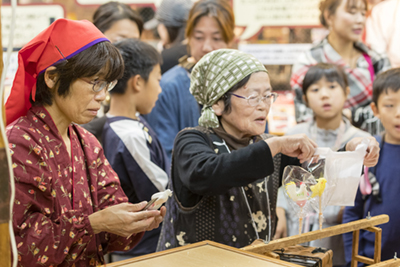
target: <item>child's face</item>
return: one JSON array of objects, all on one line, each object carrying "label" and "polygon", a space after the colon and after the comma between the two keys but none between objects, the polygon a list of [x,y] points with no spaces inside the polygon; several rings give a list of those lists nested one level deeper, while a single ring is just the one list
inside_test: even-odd
[{"label": "child's face", "polygon": [[149,76],[148,80],[144,83],[144,87],[142,91],[141,92],[142,94],[140,103],[138,103],[137,108],[138,111],[142,114],[146,114],[150,113],[152,109],[153,109],[158,98],[158,96],[161,92],[162,91],[160,85],[161,76],[161,72],[160,65],[158,64],[156,65],[155,65]]},{"label": "child's face", "polygon": [[307,90],[305,99],[309,107],[313,110],[315,117],[327,120],[335,118],[338,116],[342,116],[342,110],[347,97],[347,95],[342,87],[336,81],[330,82],[324,77],[318,81],[312,84]]},{"label": "child's face", "polygon": [[379,97],[377,102],[377,106],[373,103],[371,103],[371,107],[376,117],[380,119],[385,129],[386,133],[385,137],[385,141],[392,144],[400,144],[400,89],[396,92],[389,89],[386,94],[384,91]]}]

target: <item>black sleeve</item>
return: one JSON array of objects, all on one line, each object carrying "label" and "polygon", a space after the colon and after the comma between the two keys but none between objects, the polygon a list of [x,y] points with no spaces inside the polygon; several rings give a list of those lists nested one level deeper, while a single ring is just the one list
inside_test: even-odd
[{"label": "black sleeve", "polygon": [[174,146],[172,172],[172,176],[175,192],[178,198],[184,206],[190,206],[197,203],[203,195],[217,195],[222,194],[233,187],[243,186],[269,175],[273,173],[274,169],[273,161],[269,147],[264,141],[257,142],[239,150],[228,153],[217,154],[210,146],[210,141],[206,134],[195,130],[185,130],[177,135]]}]

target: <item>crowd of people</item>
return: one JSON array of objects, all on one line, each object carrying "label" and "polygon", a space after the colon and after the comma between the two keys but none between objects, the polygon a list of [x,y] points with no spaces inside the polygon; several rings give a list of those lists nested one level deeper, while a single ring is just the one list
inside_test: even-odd
[{"label": "crowd of people", "polygon": [[[357,193],[354,207],[329,206],[324,212],[324,227],[361,219],[369,215],[389,214],[390,222],[382,226],[382,261],[391,258],[400,249],[396,195],[400,190],[399,174],[400,146],[400,68],[392,68],[400,56],[395,47],[396,38],[383,38],[387,43],[381,46],[372,42],[366,44],[361,41],[367,19],[368,4],[366,0],[322,0],[320,4],[320,21],[329,31],[327,37],[302,54],[293,66],[291,81],[295,99],[297,125],[280,137],[265,134],[268,112],[278,96],[271,86],[270,74],[262,63],[253,56],[232,48],[235,37],[235,17],[229,0],[163,0],[153,20],[144,23],[139,13],[126,4],[111,1],[99,7],[93,15],[93,22],[58,19],[21,49],[18,56],[18,68],[6,107],[7,136],[12,157],[16,195],[13,213],[13,227],[18,248],[18,266],[92,266],[106,263],[104,257],[108,252],[113,262],[206,240],[211,240],[238,248],[246,246],[258,239],[270,240],[298,233],[298,223],[283,197],[282,180],[283,169],[289,165],[300,165],[312,157],[317,147],[328,147],[335,151],[352,151],[367,138],[369,143],[364,162],[374,189],[372,194]],[[344,235],[314,241],[310,244],[334,250],[334,266],[350,265],[352,236]],[[170,188],[174,193],[160,210],[149,210],[144,208],[153,194]],[[374,233],[360,232],[359,255],[372,258],[374,254]],[[162,41],[163,53],[140,39],[143,29],[157,29]],[[377,10],[398,4],[398,0],[386,0],[376,6]],[[110,100],[104,116],[98,114],[109,92]],[[299,226],[315,230],[319,227],[315,217],[309,224]],[[370,24],[381,19],[382,13],[372,11]],[[385,28],[370,27],[378,34],[386,35]]]}]

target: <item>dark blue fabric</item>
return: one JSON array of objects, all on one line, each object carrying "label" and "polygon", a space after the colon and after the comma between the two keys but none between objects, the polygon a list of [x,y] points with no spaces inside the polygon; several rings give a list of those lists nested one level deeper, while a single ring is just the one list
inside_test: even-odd
[{"label": "dark blue fabric", "polygon": [[[358,190],[354,207],[346,207],[344,212],[343,219],[344,223],[364,218],[367,216],[369,211],[371,216],[385,214],[389,215],[389,222],[378,227],[382,228],[382,246],[381,261],[392,259],[396,251],[400,256],[400,206],[398,203],[400,188],[400,145],[395,145],[387,143],[382,143],[379,161],[374,171],[380,187],[382,201],[380,204],[374,196],[368,196],[364,201],[360,190]],[[374,252],[374,246],[375,234],[367,231],[360,231],[359,255],[373,258]],[[352,233],[348,233],[343,235],[345,247],[345,254],[347,265],[350,267],[352,243]],[[381,137],[376,136],[377,140]]]},{"label": "dark blue fabric", "polygon": [[[136,203],[150,200],[153,194],[159,192],[152,182],[133,157],[121,139],[113,130],[110,125],[121,120],[133,120],[125,117],[113,117],[107,119],[103,131],[103,146],[105,155],[110,164],[119,177],[123,189],[128,198],[130,203]],[[143,126],[148,129],[148,133],[151,137],[151,142],[146,142],[151,161],[157,165],[168,174],[169,172],[169,161],[155,133],[143,118],[139,115],[139,119]],[[161,227],[147,232],[146,232],[141,240],[133,249],[125,253],[134,256],[139,256],[155,252]]]},{"label": "dark blue fabric", "polygon": [[162,77],[160,83],[162,90],[157,102],[151,113],[145,116],[146,120],[150,124],[157,134],[160,141],[166,152],[170,160],[175,137],[179,131],[187,127],[194,127],[198,125],[198,120],[200,116],[200,108],[196,100],[191,94],[189,90],[190,84],[190,80],[189,73],[182,67],[178,65],[166,72]]}]

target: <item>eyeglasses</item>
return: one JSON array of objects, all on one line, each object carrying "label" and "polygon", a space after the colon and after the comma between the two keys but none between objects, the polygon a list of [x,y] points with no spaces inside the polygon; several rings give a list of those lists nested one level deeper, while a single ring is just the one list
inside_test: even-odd
[{"label": "eyeglasses", "polygon": [[274,103],[278,96],[278,94],[274,92],[272,93],[270,93],[265,96],[261,97],[260,95],[256,96],[253,96],[245,97],[235,94],[231,94],[239,98],[246,99],[249,105],[251,106],[255,106],[259,105],[261,101],[262,101],[268,105]]},{"label": "eyeglasses", "polygon": [[93,85],[92,89],[93,91],[93,92],[97,93],[105,89],[108,91],[110,91],[114,88],[118,81],[116,80],[109,82],[101,80],[91,81],[86,81],[86,80],[81,78],[81,80],[85,81],[85,82]]}]

